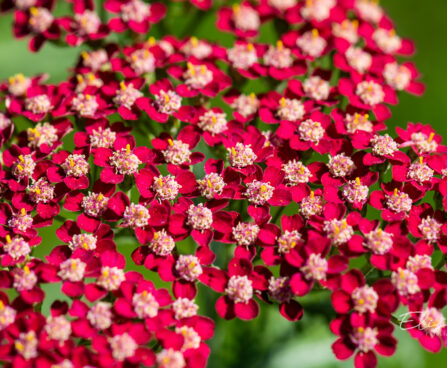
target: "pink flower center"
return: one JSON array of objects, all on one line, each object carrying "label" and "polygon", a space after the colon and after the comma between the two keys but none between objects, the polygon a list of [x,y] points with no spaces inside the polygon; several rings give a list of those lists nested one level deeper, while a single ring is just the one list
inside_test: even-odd
[{"label": "pink flower center", "polygon": [[118,89],[115,96],[113,100],[114,103],[119,106],[123,106],[129,109],[131,109],[137,99],[143,96],[142,92],[135,88],[134,88],[132,84],[130,84],[126,86],[124,82],[121,82],[119,91]]},{"label": "pink flower center", "polygon": [[345,243],[349,241],[354,234],[353,228],[349,225],[345,219],[341,220],[334,219],[329,221],[325,221],[324,226],[324,231],[326,231],[328,235],[329,239],[331,239],[332,244],[336,245],[340,245]]},{"label": "pink flower center", "polygon": [[282,120],[295,121],[302,119],[305,113],[305,109],[303,103],[299,100],[295,99],[291,99],[282,97],[279,101],[279,105],[276,113],[278,117]]},{"label": "pink flower center", "polygon": [[317,196],[312,192],[310,196],[306,197],[301,201],[300,206],[300,212],[304,217],[308,218],[314,215],[320,215],[323,211],[324,201],[322,197],[323,196]]},{"label": "pink flower center", "polygon": [[360,17],[366,21],[377,24],[379,23],[383,16],[383,9],[376,0],[359,0],[355,2],[355,8],[359,13]]},{"label": "pink flower center", "polygon": [[12,217],[8,220],[8,226],[11,228],[24,232],[28,229],[32,227],[33,221],[33,219],[31,215],[27,214],[26,210],[23,207],[20,212],[14,213]]},{"label": "pink flower center", "polygon": [[273,275],[269,280],[268,290],[272,298],[281,303],[287,303],[292,299],[293,295],[292,291],[289,284],[289,277],[281,277],[275,278]]},{"label": "pink flower center", "polygon": [[233,7],[233,16],[232,18],[236,28],[245,31],[254,31],[259,29],[260,25],[260,19],[257,11],[252,8],[248,6],[241,5],[235,4]]},{"label": "pink flower center", "polygon": [[186,365],[183,355],[180,351],[176,351],[171,348],[167,349],[164,349],[156,355],[157,368],[184,368]]},{"label": "pink flower center", "polygon": [[348,64],[358,72],[362,74],[368,70],[372,64],[372,57],[369,53],[358,47],[350,46],[345,54]]},{"label": "pink flower center", "polygon": [[110,164],[116,169],[117,173],[124,175],[132,175],[138,171],[138,166],[142,163],[139,159],[131,150],[128,144],[126,148],[122,148],[118,151],[114,152],[110,158]]},{"label": "pink flower center", "polygon": [[31,200],[35,203],[49,203],[54,197],[54,187],[44,178],[40,178],[33,184],[28,188],[28,193]]},{"label": "pink flower center", "polygon": [[257,158],[256,154],[253,151],[250,144],[246,145],[242,143],[238,142],[234,147],[226,149],[228,152],[227,157],[229,162],[231,166],[239,168],[243,168],[249,166],[253,164]]},{"label": "pink flower center", "polygon": [[395,62],[386,64],[383,73],[384,78],[389,85],[396,90],[405,90],[411,82],[412,76],[411,71],[404,65],[400,65]]},{"label": "pink flower center", "polygon": [[13,76],[8,79],[8,92],[15,96],[23,96],[26,92],[31,84],[31,80],[30,78],[26,78],[23,74],[20,73]]},{"label": "pink flower center", "polygon": [[150,216],[148,209],[142,205],[138,204],[131,203],[130,205],[126,207],[123,217],[124,220],[122,224],[125,227],[129,227],[134,229],[147,226]]},{"label": "pink flower center", "polygon": [[319,281],[325,279],[328,268],[328,263],[326,259],[322,257],[318,254],[312,253],[307,260],[305,265],[301,269],[304,276],[307,280],[315,280]]},{"label": "pink flower center", "polygon": [[255,64],[258,60],[257,54],[253,44],[237,44],[227,52],[228,58],[234,68],[243,69],[248,69]]},{"label": "pink flower center", "polygon": [[26,241],[21,237],[15,237],[12,240],[8,234],[6,237],[6,242],[3,246],[3,250],[8,254],[14,259],[17,260],[23,257],[27,256],[31,253],[31,249],[27,241]]},{"label": "pink flower center", "polygon": [[74,258],[70,258],[60,264],[60,269],[57,275],[64,280],[68,280],[74,282],[83,281],[85,271],[87,264],[78,259]]},{"label": "pink flower center", "polygon": [[72,101],[72,106],[75,111],[82,117],[89,116],[94,116],[99,106],[95,96],[79,93]]},{"label": "pink flower center", "polygon": [[207,68],[206,65],[196,65],[189,63],[187,65],[187,70],[184,72],[183,77],[185,81],[185,84],[195,89],[201,89],[210,83],[213,79],[213,75],[212,71]]},{"label": "pink flower center", "polygon": [[93,128],[92,133],[89,137],[91,147],[94,148],[100,147],[105,148],[112,148],[114,143],[116,139],[116,133],[109,128],[106,128],[98,127],[98,129],[94,129]]},{"label": "pink flower center", "polygon": [[424,331],[425,331],[431,336],[440,336],[443,328],[446,326],[445,322],[445,318],[441,312],[437,309],[433,307],[424,309],[420,315],[420,325]]},{"label": "pink flower center", "polygon": [[28,266],[24,266],[23,270],[19,268],[14,269],[14,279],[13,286],[16,290],[20,291],[29,290],[33,289],[36,284],[38,280],[38,279],[35,273],[31,270],[30,270]]},{"label": "pink flower center", "polygon": [[374,349],[375,345],[379,343],[378,337],[378,333],[377,329],[374,329],[370,327],[357,327],[354,331],[350,336],[353,343],[357,346],[359,350],[365,353]]},{"label": "pink flower center", "polygon": [[34,171],[36,164],[33,159],[32,155],[28,154],[29,155],[20,155],[17,160],[12,167],[12,174],[19,180],[26,178],[31,178],[34,172]]},{"label": "pink flower center", "polygon": [[374,31],[372,38],[380,49],[386,53],[391,54],[395,53],[401,48],[402,42],[401,38],[397,35],[394,29],[388,30],[381,28],[379,28]]},{"label": "pink flower center", "polygon": [[355,133],[355,131],[359,130],[368,132],[372,132],[373,130],[373,125],[369,119],[369,115],[367,114],[361,114],[355,113],[354,115],[348,114],[346,114],[344,121],[346,128],[347,132],[351,134]]},{"label": "pink flower center", "polygon": [[320,140],[324,137],[325,132],[320,122],[315,121],[308,119],[300,123],[298,130],[301,140],[311,142],[318,144]]},{"label": "pink flower center", "polygon": [[104,330],[108,328],[112,325],[112,305],[107,302],[98,302],[97,304],[93,305],[87,314],[87,318],[94,327],[99,330]]},{"label": "pink flower center", "polygon": [[27,131],[28,145],[33,148],[37,148],[44,144],[51,146],[58,140],[57,129],[49,123],[39,123],[33,128],[28,128]]},{"label": "pink flower center", "polygon": [[282,41],[278,41],[276,46],[270,46],[268,50],[263,57],[265,65],[274,67],[275,68],[282,69],[291,67],[293,63],[293,59],[292,54],[290,49],[284,47]]},{"label": "pink flower center", "polygon": [[426,136],[425,134],[420,132],[416,132],[411,135],[411,139],[413,143],[421,153],[427,153],[436,152],[437,150],[438,144],[433,138],[435,134],[431,132],[430,136]]},{"label": "pink flower center", "polygon": [[206,112],[206,113],[199,117],[199,120],[197,124],[199,128],[200,128],[204,131],[211,133],[213,135],[217,135],[223,133],[227,128],[227,122],[225,113],[219,113],[211,110]]},{"label": "pink flower center", "polygon": [[305,19],[310,20],[314,20],[319,22],[324,20],[328,18],[331,10],[336,4],[335,0],[306,0],[305,5],[301,10],[301,14]]},{"label": "pink flower center", "polygon": [[158,315],[159,304],[156,299],[151,293],[145,290],[140,293],[133,294],[132,302],[135,312],[138,316],[138,317],[142,319],[147,318],[152,318]]},{"label": "pink flower center", "polygon": [[249,94],[251,95],[246,95],[242,94],[231,103],[231,107],[237,111],[240,115],[246,118],[254,114],[258,111],[260,102],[254,93]]},{"label": "pink flower center", "polygon": [[29,360],[37,357],[38,353],[37,349],[39,342],[34,331],[32,330],[28,332],[20,333],[19,337],[14,342],[14,346],[16,351],[21,355],[22,355],[25,360]]},{"label": "pink flower center", "polygon": [[407,261],[406,266],[407,269],[414,273],[418,271],[423,268],[433,269],[433,267],[431,263],[431,257],[428,255],[416,255],[414,256],[410,256]]},{"label": "pink flower center", "polygon": [[71,323],[63,316],[58,316],[54,317],[50,316],[47,320],[45,327],[45,331],[47,332],[49,339],[56,340],[61,343],[69,339],[71,332]]},{"label": "pink flower center", "polygon": [[401,295],[407,296],[415,294],[419,292],[420,290],[418,283],[418,279],[416,274],[407,269],[399,268],[397,272],[393,272],[391,276],[391,280],[393,284]]},{"label": "pink flower center", "polygon": [[390,251],[393,245],[393,234],[386,232],[379,228],[370,232],[365,235],[366,243],[366,247],[370,249],[375,254],[381,255],[385,254]]},{"label": "pink flower center", "polygon": [[252,182],[247,184],[247,188],[245,194],[249,202],[258,205],[263,205],[270,200],[273,196],[275,188],[271,185],[269,183],[256,180]]},{"label": "pink flower center", "polygon": [[343,190],[343,197],[350,203],[354,203],[356,202],[363,203],[367,201],[369,191],[369,187],[365,185],[362,185],[359,178],[356,178],[356,180],[348,181]]},{"label": "pink flower center", "polygon": [[208,174],[202,179],[197,180],[198,185],[202,196],[203,196],[207,199],[213,199],[217,195],[221,195],[226,184],[223,179],[219,174],[215,173]]},{"label": "pink flower center", "polygon": [[160,113],[168,114],[172,114],[180,109],[182,101],[182,98],[178,94],[171,90],[169,90],[166,92],[162,90],[159,95],[155,95],[155,105],[157,109]]},{"label": "pink flower center", "polygon": [[434,172],[428,165],[423,162],[422,157],[421,157],[419,161],[411,164],[408,170],[407,176],[408,178],[416,181],[421,184],[429,181],[433,178]]},{"label": "pink flower center", "polygon": [[120,268],[113,266],[114,267],[105,266],[101,268],[100,275],[97,280],[97,284],[105,289],[110,291],[117,290],[121,284],[125,279],[124,271]]},{"label": "pink flower center", "polygon": [[284,11],[296,5],[297,4],[297,0],[268,0],[268,4],[273,7],[280,11]]},{"label": "pink flower center", "polygon": [[206,42],[199,40],[195,37],[193,35],[181,48],[181,52],[188,56],[192,56],[199,60],[204,59],[211,55],[213,50],[211,46]]},{"label": "pink flower center", "polygon": [[332,32],[335,37],[342,38],[346,40],[352,44],[356,44],[359,38],[358,33],[358,20],[352,20],[346,19],[340,23],[332,23]]},{"label": "pink flower center", "polygon": [[318,76],[312,76],[307,79],[303,84],[303,89],[307,97],[316,100],[325,100],[329,97],[330,91],[330,86],[329,82],[325,80]]},{"label": "pink flower center", "polygon": [[296,185],[300,183],[307,183],[312,175],[312,174],[308,168],[302,164],[302,162],[294,159],[284,164],[283,165],[282,169],[285,173],[285,178],[292,186]]},{"label": "pink flower center", "polygon": [[13,0],[13,1],[15,5],[18,9],[24,10],[28,9],[33,6],[37,3],[37,0]]},{"label": "pink flower center", "polygon": [[345,157],[344,152],[333,157],[329,156],[329,162],[327,165],[331,174],[335,177],[342,177],[349,176],[356,167],[354,163],[350,157]]},{"label": "pink flower center", "polygon": [[90,10],[86,10],[81,14],[75,14],[75,20],[78,24],[81,32],[81,34],[94,34],[98,32],[99,28],[101,25],[101,21],[99,17],[96,12]]},{"label": "pink flower center", "polygon": [[3,330],[14,322],[17,313],[15,309],[9,306],[5,305],[3,301],[0,301],[0,331],[2,331]]},{"label": "pink flower center", "polygon": [[89,163],[85,160],[85,156],[81,154],[70,154],[66,159],[61,165],[65,172],[67,176],[73,176],[77,178],[87,175],[89,171]]},{"label": "pink flower center", "polygon": [[442,224],[440,223],[432,217],[427,217],[423,219],[422,219],[420,224],[418,226],[419,231],[422,233],[423,238],[429,242],[435,242],[440,239],[441,233]]},{"label": "pink flower center", "polygon": [[386,195],[386,203],[387,207],[393,211],[398,213],[403,212],[408,212],[411,210],[412,204],[412,200],[407,193],[399,191],[398,192],[397,187],[392,195]]},{"label": "pink flower center", "polygon": [[317,29],[313,29],[312,31],[308,31],[298,38],[296,42],[297,46],[301,49],[304,55],[308,55],[315,58],[321,56],[323,52],[326,48],[327,44],[326,40],[320,36]]},{"label": "pink flower center", "polygon": [[46,95],[36,95],[38,96],[31,97],[25,100],[25,108],[30,111],[34,114],[44,114],[48,113],[51,109],[52,107],[51,102],[48,96]]},{"label": "pink flower center", "polygon": [[88,196],[85,196],[82,200],[81,205],[83,209],[86,214],[93,217],[97,217],[101,215],[107,208],[109,198],[104,196],[102,193],[95,193],[89,192]]},{"label": "pink flower center", "polygon": [[31,7],[30,12],[29,25],[33,32],[38,33],[42,33],[49,29],[53,22],[54,18],[50,11],[45,8],[41,8]]},{"label": "pink flower center", "polygon": [[169,235],[168,235],[164,229],[161,230],[154,233],[153,238],[149,245],[149,247],[154,254],[161,256],[166,256],[170,254],[175,247],[175,242],[173,238]]},{"label": "pink flower center", "polygon": [[97,239],[95,235],[91,234],[74,234],[68,245],[73,251],[77,249],[93,250],[97,249],[96,248]]},{"label": "pink flower center", "polygon": [[198,309],[198,305],[194,303],[195,302],[191,300],[186,298],[179,298],[174,301],[174,302],[172,306],[175,314],[175,318],[177,319],[181,319],[195,316],[197,313]]},{"label": "pink flower center", "polygon": [[189,148],[189,145],[178,140],[174,140],[169,139],[168,142],[169,144],[166,150],[162,151],[162,153],[166,162],[175,165],[182,165],[188,163],[190,159],[191,152]]},{"label": "pink flower center", "polygon": [[233,276],[229,279],[227,287],[225,291],[230,298],[236,303],[246,303],[253,298],[253,292],[252,281],[248,277],[244,275],[245,276]]},{"label": "pink flower center", "polygon": [[91,68],[94,72],[102,68],[108,61],[108,56],[106,51],[101,49],[89,52],[82,52],[81,54],[83,61],[84,66]]},{"label": "pink flower center", "polygon": [[381,85],[372,81],[362,81],[357,85],[356,89],[356,93],[365,104],[373,106],[382,103],[384,99],[385,95]]},{"label": "pink flower center", "polygon": [[129,60],[132,68],[138,76],[147,73],[152,73],[155,69],[155,59],[153,55],[149,50],[145,49],[138,49],[131,54]]},{"label": "pink flower center", "polygon": [[108,339],[112,352],[112,357],[118,361],[122,361],[133,356],[138,347],[137,343],[135,341],[128,333],[124,332],[124,333],[110,337]]},{"label": "pink flower center", "polygon": [[302,241],[302,237],[300,233],[296,230],[290,231],[286,230],[277,240],[278,244],[278,252],[282,254],[288,253],[298,245],[303,242]]},{"label": "pink flower center", "polygon": [[256,241],[260,229],[258,225],[250,223],[239,222],[234,228],[233,226],[232,233],[233,237],[238,245],[243,246],[248,246],[252,244]]},{"label": "pink flower center", "polygon": [[206,207],[203,206],[203,204],[195,205],[191,204],[187,212],[188,217],[187,224],[194,229],[202,231],[211,228],[213,220],[212,211]]},{"label": "pink flower center", "polygon": [[162,200],[173,200],[177,197],[179,190],[182,186],[178,184],[174,176],[170,175],[164,176],[166,177],[161,176],[157,177],[154,177],[153,182],[152,188],[156,193],[157,197]]},{"label": "pink flower center", "polygon": [[192,255],[180,255],[176,262],[175,268],[181,278],[187,281],[192,282],[196,281],[203,271],[200,262],[198,258]]},{"label": "pink flower center", "polygon": [[382,136],[376,135],[372,138],[370,142],[372,145],[372,151],[374,155],[381,156],[390,156],[394,154],[398,149],[398,146],[396,142],[387,134],[386,134]]},{"label": "pink flower center", "polygon": [[181,351],[185,351],[189,349],[196,349],[200,346],[201,340],[201,339],[197,332],[191,327],[186,326],[182,326],[180,327],[176,327],[175,330],[176,333],[182,335],[184,340],[183,345],[181,349]]},{"label": "pink flower center", "polygon": [[359,287],[355,289],[352,293],[352,297],[354,304],[354,309],[360,313],[365,313],[367,312],[374,313],[376,308],[379,297],[375,290],[369,286],[362,286],[364,287]]},{"label": "pink flower center", "polygon": [[151,13],[150,9],[150,5],[140,0],[132,0],[127,3],[122,5],[121,10],[121,16],[124,21],[127,22],[131,21],[136,22],[140,22],[144,21],[148,17],[149,17]]}]

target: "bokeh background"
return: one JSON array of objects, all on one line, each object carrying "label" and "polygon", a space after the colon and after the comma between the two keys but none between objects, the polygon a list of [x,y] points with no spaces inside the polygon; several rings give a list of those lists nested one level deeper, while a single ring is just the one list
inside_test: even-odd
[{"label": "bokeh background", "polygon": [[[280,316],[275,307],[264,307],[259,318],[250,322],[217,320],[216,335],[210,342],[212,353],[209,364],[209,368],[325,368],[352,367],[352,360],[345,362],[337,362],[331,351],[330,347],[334,339],[327,326],[332,315],[327,292],[321,292],[301,300],[307,313],[300,323],[289,323]],[[400,35],[414,39],[417,45],[417,54],[414,60],[423,75],[423,80],[427,86],[426,94],[421,98],[405,95],[400,95],[400,104],[393,108],[393,117],[388,123],[392,126],[403,126],[409,121],[430,124],[440,133],[447,137],[446,107],[447,103],[447,23],[444,18],[447,13],[447,0],[384,0],[382,4],[395,21],[397,30]],[[11,34],[11,16],[2,16],[0,20],[0,79],[4,79],[16,73],[20,72],[28,76],[37,73],[49,73],[52,81],[56,82],[66,77],[66,71],[73,63],[79,50],[67,48],[59,48],[46,44],[39,54],[29,54],[26,40],[15,41]],[[399,341],[397,352],[392,358],[379,359],[379,368],[439,368],[447,366],[447,349],[436,355],[426,352],[405,332],[397,328],[395,335]],[[213,29],[214,18],[210,17],[201,21],[196,33],[212,40],[218,40],[227,37]],[[45,253],[59,242],[54,235],[54,228],[41,230]],[[202,293],[201,312],[214,317],[213,302],[206,293]],[[131,237],[119,243],[120,250],[129,255],[136,245]],[[60,296],[57,285],[46,290],[49,295]],[[55,227],[61,224],[57,221]]]}]

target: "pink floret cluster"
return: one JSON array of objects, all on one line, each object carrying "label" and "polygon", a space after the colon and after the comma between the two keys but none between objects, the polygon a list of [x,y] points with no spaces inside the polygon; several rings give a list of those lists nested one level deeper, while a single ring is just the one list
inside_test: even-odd
[{"label": "pink floret cluster", "polygon": [[[1,83],[0,143],[3,151],[0,178],[0,360],[8,367],[69,368],[154,366],[160,368],[205,368],[211,350],[205,342],[214,335],[213,319],[199,314],[198,292],[213,291],[217,315],[225,319],[252,320],[262,312],[259,305],[276,304],[282,317],[297,323],[305,312],[299,300],[311,292],[325,290],[335,312],[330,329],[336,337],[332,347],[337,359],[353,358],[354,367],[376,367],[377,355],[392,356],[396,348],[393,323],[401,326],[427,350],[437,353],[447,341],[447,331],[442,311],[447,303],[447,224],[445,211],[447,204],[447,148],[431,126],[410,122],[406,128],[386,129],[401,91],[421,96],[425,90],[414,63],[402,59],[414,54],[414,43],[397,35],[392,21],[375,0],[258,0],[229,5],[221,1],[147,2],[140,0],[106,0],[103,9],[96,9],[92,0],[71,0],[72,14],[60,16],[53,0],[4,0],[0,11],[14,13],[14,37],[29,37],[31,51],[38,51],[44,43],[84,47],[65,81],[55,84],[47,83],[47,75],[28,77],[18,73]],[[215,12],[215,26],[232,44],[189,35],[181,37],[159,32],[179,8],[192,13],[200,15]],[[46,238],[49,228],[58,237],[60,246],[49,246]],[[397,309],[408,311],[411,317],[399,322]],[[61,290],[56,298],[49,290],[50,283]],[[266,33],[275,38],[274,42],[263,41]]]}]

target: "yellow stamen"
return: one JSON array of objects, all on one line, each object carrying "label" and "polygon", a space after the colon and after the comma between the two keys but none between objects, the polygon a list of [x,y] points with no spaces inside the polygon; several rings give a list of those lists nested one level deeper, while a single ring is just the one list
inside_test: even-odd
[{"label": "yellow stamen", "polygon": [[336,225],[334,232],[335,234],[339,234],[340,232],[340,228],[337,226]]},{"label": "yellow stamen", "polygon": [[360,178],[358,177],[357,176],[355,180],[357,185],[361,185]]},{"label": "yellow stamen", "polygon": [[41,193],[41,191],[39,187],[36,187],[34,190],[36,194],[40,195]]},{"label": "yellow stamen", "polygon": [[11,238],[9,234],[7,235],[6,236],[6,241],[7,243],[11,243]]},{"label": "yellow stamen", "polygon": [[84,80],[83,76],[79,74],[78,75],[77,73],[76,78],[78,82],[78,83],[82,83]]},{"label": "yellow stamen", "polygon": [[17,168],[20,170],[18,171],[23,171],[23,167],[21,165],[17,165]]},{"label": "yellow stamen", "polygon": [[201,69],[201,74],[204,75],[205,74],[207,69],[205,65],[202,65],[200,71]]},{"label": "yellow stamen", "polygon": [[277,48],[280,50],[284,49],[283,48],[283,42],[280,40],[278,40],[276,44]]},{"label": "yellow stamen", "polygon": [[436,133],[432,132],[429,137],[428,142],[431,143],[435,135],[435,134]]},{"label": "yellow stamen", "polygon": [[198,45],[198,39],[196,37],[192,36],[190,39],[190,41],[193,47],[197,47]]},{"label": "yellow stamen", "polygon": [[251,92],[253,93],[250,93],[250,97],[252,101],[254,101],[256,97],[255,93]]},{"label": "yellow stamen", "polygon": [[380,237],[382,233],[382,229],[379,228],[378,230],[378,234]]},{"label": "yellow stamen", "polygon": [[234,13],[239,13],[240,11],[240,5],[238,4],[234,4],[232,7]]},{"label": "yellow stamen", "polygon": [[281,107],[285,107],[286,105],[286,100],[283,96],[280,100],[280,103]]},{"label": "yellow stamen", "polygon": [[26,274],[30,274],[30,270],[28,266],[26,264],[23,269],[25,273]]},{"label": "yellow stamen", "polygon": [[91,100],[92,96],[88,94],[86,94],[85,97],[87,100]]},{"label": "yellow stamen", "polygon": [[160,237],[159,236],[158,232],[155,232],[153,236],[153,239],[156,240]]},{"label": "yellow stamen", "polygon": [[314,199],[315,198],[315,194],[314,191],[311,191],[310,196],[311,199]]},{"label": "yellow stamen", "polygon": [[149,45],[150,46],[152,46],[156,44],[156,41],[154,37],[152,36],[150,37],[149,38],[147,42]]},{"label": "yellow stamen", "polygon": [[210,188],[212,188],[212,184],[210,180],[207,180],[207,186]]},{"label": "yellow stamen", "polygon": [[254,45],[252,43],[248,43],[247,46],[246,45],[248,51],[252,51],[254,49]]},{"label": "yellow stamen", "polygon": [[196,75],[195,74],[195,69],[193,64],[189,62],[187,63],[187,67],[192,76]]},{"label": "yellow stamen", "polygon": [[74,167],[74,161],[71,157],[70,162],[70,166],[73,167]]},{"label": "yellow stamen", "polygon": [[4,304],[2,300],[0,300],[0,310],[3,310],[4,308]]},{"label": "yellow stamen", "polygon": [[121,83],[120,81],[120,87],[122,91],[123,89],[123,91],[127,89],[126,85],[125,84],[123,80]]},{"label": "yellow stamen", "polygon": [[100,193],[97,198],[97,200],[101,201],[104,197],[102,193]]},{"label": "yellow stamen", "polygon": [[91,57],[90,56],[86,51],[82,51],[81,54],[82,58],[87,60]]},{"label": "yellow stamen", "polygon": [[159,177],[158,182],[161,187],[163,185],[163,181],[161,177]]},{"label": "yellow stamen", "polygon": [[126,153],[129,154],[130,152],[130,146],[128,143],[126,146]]},{"label": "yellow stamen", "polygon": [[394,196],[397,196],[398,194],[398,190],[396,187],[394,190]]},{"label": "yellow stamen", "polygon": [[231,150],[233,156],[236,156],[237,155],[236,151],[234,147],[232,147]]},{"label": "yellow stamen", "polygon": [[173,139],[168,139],[168,144],[172,147],[174,144],[172,140]]},{"label": "yellow stamen", "polygon": [[423,158],[421,155],[419,158],[419,162],[422,166],[423,162]]},{"label": "yellow stamen", "polygon": [[39,12],[38,8],[34,7],[31,7],[30,10],[31,15],[36,16],[40,13]]},{"label": "yellow stamen", "polygon": [[347,228],[347,222],[348,221],[344,220],[342,222],[342,228],[345,229]]},{"label": "yellow stamen", "polygon": [[318,29],[312,29],[312,37],[315,38],[319,37],[319,33]]},{"label": "yellow stamen", "polygon": [[170,99],[170,98],[168,94],[164,94],[165,102],[165,103],[169,103]]},{"label": "yellow stamen", "polygon": [[96,78],[94,74],[93,73],[89,73],[88,75],[88,79],[91,81],[94,81]]},{"label": "yellow stamen", "polygon": [[19,159],[21,162],[25,162],[24,161],[23,155],[19,155]]},{"label": "yellow stamen", "polygon": [[264,193],[268,190],[267,189],[266,185],[261,185],[260,190],[262,190],[260,191]]},{"label": "yellow stamen", "polygon": [[88,250],[88,245],[85,241],[82,245],[82,247],[87,250]]},{"label": "yellow stamen", "polygon": [[26,212],[25,208],[23,208],[21,209],[21,213],[24,217],[26,214]]}]

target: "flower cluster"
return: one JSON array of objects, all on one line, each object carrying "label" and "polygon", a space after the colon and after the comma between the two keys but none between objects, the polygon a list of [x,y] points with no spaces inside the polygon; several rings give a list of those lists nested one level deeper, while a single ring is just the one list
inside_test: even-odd
[{"label": "flower cluster", "polygon": [[[391,356],[397,343],[393,335],[394,312],[402,305],[413,317],[405,322],[409,332],[427,351],[438,352],[447,339],[443,309],[446,305],[447,275],[444,265],[447,254],[446,206],[447,182],[447,149],[430,126],[418,123],[397,129],[395,135],[385,129],[401,90],[421,96],[424,90],[415,65],[402,59],[415,51],[412,42],[397,35],[392,22],[375,0],[249,0],[232,6],[197,0],[175,5],[185,10],[194,5],[203,11],[217,7],[217,30],[231,34],[233,44],[226,46],[193,36],[155,38],[150,27],[161,21],[170,5],[140,0],[108,0],[98,13],[90,0],[72,0],[73,14],[64,17],[53,14],[53,0],[4,0],[0,10],[15,12],[14,36],[31,36],[30,49],[36,52],[45,41],[85,47],[65,81],[49,85],[43,76],[28,77],[18,74],[1,83],[0,143],[2,147],[0,223],[0,284],[0,360],[15,368],[26,366],[65,367],[117,367],[204,368],[210,351],[205,341],[213,336],[214,323],[207,317],[198,315],[198,284],[219,294],[215,307],[220,318],[249,320],[258,316],[261,304],[277,304],[282,317],[295,322],[305,313],[299,299],[315,289],[327,290],[336,315],[329,328],[337,337],[332,349],[339,360],[354,356],[355,367],[376,367],[378,355]],[[52,248],[39,235],[44,227],[53,230],[62,244]],[[263,41],[261,29],[274,23],[277,39],[274,45]],[[61,295],[55,298],[44,289],[51,283],[60,284]],[[21,117],[29,124],[26,130],[14,129],[14,122]],[[136,237],[139,245],[129,250],[129,236]],[[109,38],[113,33],[122,33],[119,45]],[[40,310],[43,301],[51,305],[49,314]],[[158,287],[160,280],[169,284],[170,290]]]}]

